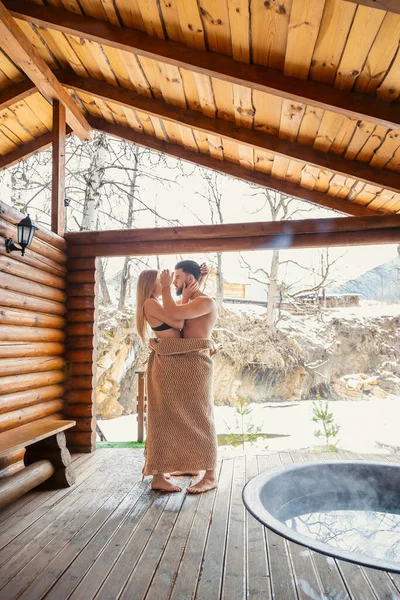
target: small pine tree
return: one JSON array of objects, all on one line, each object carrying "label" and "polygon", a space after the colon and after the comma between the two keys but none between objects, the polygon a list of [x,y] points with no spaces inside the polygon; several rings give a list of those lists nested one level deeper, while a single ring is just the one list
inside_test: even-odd
[{"label": "small pine tree", "polygon": [[329,406],[328,401],[322,401],[318,395],[317,397],[317,401],[312,403],[313,421],[322,426],[322,429],[318,429],[314,431],[314,435],[318,438],[325,438],[326,446],[332,451],[337,450],[336,444],[338,440],[334,441],[339,432],[340,428],[341,427],[334,422],[333,412],[329,412]]},{"label": "small pine tree", "polygon": [[245,417],[250,415],[252,413],[252,409],[248,405],[247,401],[243,398],[239,397],[236,401],[236,427],[239,431],[239,433],[231,433],[227,438],[228,444],[232,444],[237,441],[239,436],[243,450],[245,449],[245,443],[248,442],[251,444],[256,442],[261,432],[262,427],[254,425],[251,420],[245,421]]}]

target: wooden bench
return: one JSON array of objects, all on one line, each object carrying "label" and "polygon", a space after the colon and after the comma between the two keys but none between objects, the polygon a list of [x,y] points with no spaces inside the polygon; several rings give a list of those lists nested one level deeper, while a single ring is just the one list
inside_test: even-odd
[{"label": "wooden bench", "polygon": [[74,426],[76,421],[46,418],[0,433],[0,508],[4,507],[33,488],[46,482],[46,487],[67,487],[73,485],[75,477],[72,467],[71,456],[66,446],[65,430]]}]

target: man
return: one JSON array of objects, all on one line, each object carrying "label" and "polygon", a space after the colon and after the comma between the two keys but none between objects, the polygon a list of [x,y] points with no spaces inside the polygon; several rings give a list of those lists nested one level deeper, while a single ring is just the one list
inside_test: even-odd
[{"label": "man", "polygon": [[[161,273],[162,292],[164,309],[168,316],[184,321],[183,338],[153,340],[149,343],[153,351],[149,359],[148,372],[148,398],[152,400],[153,416],[153,432],[148,440],[148,457],[146,461],[146,474],[180,471],[188,472],[205,471],[204,475],[199,481],[187,488],[188,493],[202,493],[217,487],[216,470],[217,446],[213,412],[213,363],[210,355],[214,347],[211,334],[217,318],[217,309],[214,301],[200,290],[196,284],[201,280],[201,267],[193,261],[180,261],[176,266],[174,278],[167,269]],[[178,296],[184,294],[185,303],[176,305],[171,294],[171,286],[172,278]]]}]

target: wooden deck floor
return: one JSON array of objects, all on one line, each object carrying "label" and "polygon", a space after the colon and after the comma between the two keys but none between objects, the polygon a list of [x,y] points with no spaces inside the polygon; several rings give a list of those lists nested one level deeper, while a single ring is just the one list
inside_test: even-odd
[{"label": "wooden deck floor", "polygon": [[[76,455],[73,460],[78,476],[76,485],[70,489],[51,492],[32,492],[0,512],[0,600],[22,599],[83,600],[99,599],[160,600],[269,600],[341,600],[352,599],[367,600],[400,599],[400,575],[358,566],[321,555],[290,542],[264,528],[246,512],[242,504],[241,493],[246,480],[262,470],[297,461],[361,457],[347,453],[323,456],[309,453],[283,453],[261,456],[248,456],[223,461],[220,470],[218,491],[195,497],[187,494],[161,495],[150,491],[148,482],[140,482],[142,451],[126,449],[103,449],[92,455]],[[399,457],[363,455],[364,459],[400,461]]]}]

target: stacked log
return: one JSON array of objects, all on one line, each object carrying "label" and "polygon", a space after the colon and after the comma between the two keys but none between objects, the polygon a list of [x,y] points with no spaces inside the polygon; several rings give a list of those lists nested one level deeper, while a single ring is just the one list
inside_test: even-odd
[{"label": "stacked log", "polygon": [[[39,419],[63,415],[66,372],[65,368],[66,284],[67,260],[65,239],[42,229],[36,231],[31,247],[26,249],[24,257],[18,252],[6,253],[5,242],[9,236],[17,243],[17,223],[25,216],[0,201],[0,433]],[[24,466],[20,451],[15,457],[7,457],[0,466],[0,478],[19,470]]]},{"label": "stacked log", "polygon": [[76,421],[76,427],[66,432],[68,446],[72,452],[92,452],[95,448],[96,435],[95,424],[95,367],[97,362],[95,334],[95,326],[97,314],[96,307],[96,258],[72,258],[68,259],[67,292],[67,338],[66,342],[67,348],[68,380],[66,398],[66,417]]}]

